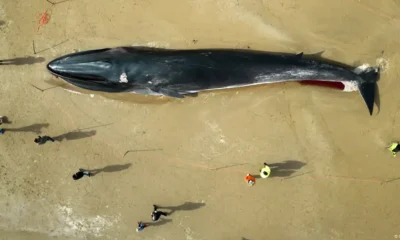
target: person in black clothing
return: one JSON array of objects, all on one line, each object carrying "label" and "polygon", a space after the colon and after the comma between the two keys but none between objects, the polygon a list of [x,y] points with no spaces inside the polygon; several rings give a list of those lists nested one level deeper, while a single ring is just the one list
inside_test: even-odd
[{"label": "person in black clothing", "polygon": [[54,142],[55,140],[52,138],[48,136],[44,136],[42,137],[40,136],[34,140],[34,142],[39,144],[40,145],[45,144],[46,142],[50,140],[50,141]]},{"label": "person in black clothing", "polygon": [[157,221],[160,217],[161,215],[166,216],[167,216],[167,213],[160,211],[156,210],[159,208],[155,205],[153,205],[154,209],[154,210],[151,215],[152,219],[152,221]]},{"label": "person in black clothing", "polygon": [[90,172],[84,171],[83,169],[79,169],[79,172],[76,173],[71,177],[75,180],[77,180],[83,177],[83,176],[87,176],[89,177],[91,176]]},{"label": "person in black clothing", "polygon": [[[7,123],[7,118],[4,116],[0,116],[0,125],[4,124],[2,123]],[[5,130],[2,128],[0,128],[0,134],[4,134]]]},{"label": "person in black clothing", "polygon": [[8,123],[8,120],[6,116],[0,116],[0,125],[2,125],[4,123]]}]

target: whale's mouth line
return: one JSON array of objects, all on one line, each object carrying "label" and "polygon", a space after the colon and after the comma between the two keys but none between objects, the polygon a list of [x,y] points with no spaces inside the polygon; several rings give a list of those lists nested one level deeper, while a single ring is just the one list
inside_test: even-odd
[{"label": "whale's mouth line", "polygon": [[79,82],[107,82],[107,79],[98,76],[94,74],[77,74],[61,72],[56,70],[51,69],[50,72],[52,72],[56,77],[63,78],[67,78],[70,80],[76,81]]}]

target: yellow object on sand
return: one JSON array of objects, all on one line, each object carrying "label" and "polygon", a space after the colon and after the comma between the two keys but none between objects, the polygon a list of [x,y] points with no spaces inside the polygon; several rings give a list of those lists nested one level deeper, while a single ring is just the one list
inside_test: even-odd
[{"label": "yellow object on sand", "polygon": [[260,171],[260,175],[262,178],[266,178],[270,175],[271,171],[270,167],[266,165],[265,164],[264,169],[263,167]]},{"label": "yellow object on sand", "polygon": [[394,150],[398,147],[399,143],[395,142],[391,143],[391,144],[388,148],[392,153],[394,157],[396,156],[396,152]]}]

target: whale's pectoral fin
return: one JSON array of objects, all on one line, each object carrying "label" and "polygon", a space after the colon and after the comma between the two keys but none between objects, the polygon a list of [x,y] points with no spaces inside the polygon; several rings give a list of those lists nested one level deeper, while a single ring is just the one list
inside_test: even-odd
[{"label": "whale's pectoral fin", "polygon": [[197,97],[198,95],[198,93],[196,92],[192,93],[186,93],[183,95],[187,96],[192,97]]},{"label": "whale's pectoral fin", "polygon": [[175,98],[184,98],[184,95],[181,94],[176,91],[164,88],[160,88],[158,92],[166,96],[167,96]]}]

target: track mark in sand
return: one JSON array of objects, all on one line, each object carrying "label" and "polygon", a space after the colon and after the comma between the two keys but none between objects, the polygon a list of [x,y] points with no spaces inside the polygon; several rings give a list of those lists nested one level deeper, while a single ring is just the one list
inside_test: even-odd
[{"label": "track mark in sand", "polygon": [[281,41],[293,42],[293,40],[286,34],[274,27],[267,23],[259,16],[255,13],[249,11],[238,4],[236,0],[192,0],[192,2],[195,6],[193,7],[199,12],[205,12],[209,11],[203,7],[212,5],[219,7],[216,9],[212,9],[218,12],[218,16],[222,18],[227,19],[231,22],[240,21],[251,27],[261,34],[268,38],[274,38]]},{"label": "track mark in sand", "polygon": [[[317,160],[313,162],[319,165],[316,170],[317,174],[321,170],[326,168],[329,169],[326,164],[331,162],[333,158],[334,152],[331,146],[333,141],[328,139],[331,138],[332,134],[328,127],[326,122],[322,115],[318,112],[314,112],[307,108],[298,108],[297,106],[292,108],[292,104],[289,103],[290,99],[286,99],[288,102],[288,111],[290,120],[289,125],[292,129],[295,134],[297,139],[301,144],[304,156],[306,156],[310,160]],[[323,170],[321,173],[325,173]]]},{"label": "track mark in sand", "polygon": [[[98,124],[104,124],[100,122],[95,118],[91,116],[91,115],[87,113],[79,107],[78,106],[71,98],[72,97],[68,96],[69,101],[73,104],[76,109],[83,115],[90,119]],[[93,97],[92,95],[91,97]]]},{"label": "track mark in sand", "polygon": [[227,137],[223,133],[223,131],[215,121],[211,120],[205,120],[203,123],[202,131],[193,134],[193,137],[188,141],[183,144],[188,146],[181,147],[187,149],[191,149],[190,154],[199,155],[208,160],[213,160],[220,156],[229,152],[233,149],[235,144],[229,144]]},{"label": "track mark in sand", "polygon": [[[63,113],[64,111],[65,116],[67,116],[73,125],[74,127],[74,129],[79,129],[78,126],[78,125],[74,120],[69,112],[70,111],[65,110],[60,104],[60,108]],[[116,146],[112,145],[106,141],[103,140],[99,138],[93,138],[97,141],[99,141],[101,142],[112,149],[117,152],[121,152],[119,148]],[[104,124],[99,122],[96,119],[88,115],[83,111],[79,108],[77,106],[68,96],[68,98],[73,105],[82,113],[99,124]],[[59,105],[59,103],[56,104]]]},{"label": "track mark in sand", "polygon": [[71,208],[64,206],[58,206],[57,213],[60,226],[56,227],[56,230],[51,235],[64,235],[78,237],[86,237],[87,234],[97,237],[103,236],[103,231],[113,226],[119,222],[119,217],[104,217],[100,216],[90,217],[81,216],[74,212]]},{"label": "track mark in sand", "polygon": [[[209,160],[216,158],[223,154],[223,152],[230,151],[225,149],[227,145],[226,137],[223,135],[222,130],[218,125],[217,123],[206,120],[205,123],[211,130],[211,134],[209,130],[207,131],[193,139],[192,142],[193,147],[196,146],[207,145],[206,148],[210,150],[201,153],[201,155],[205,158]],[[197,148],[193,148],[191,149],[195,149]]]},{"label": "track mark in sand", "polygon": [[353,3],[363,7],[365,9],[371,12],[377,16],[384,18],[388,20],[394,20],[394,18],[393,18],[386,13],[381,12],[377,11],[373,8],[372,8],[366,4],[361,2],[360,0],[356,1],[352,0],[349,0]]},{"label": "track mark in sand", "polygon": [[319,125],[317,116],[306,109],[302,109],[301,113],[303,120],[302,124],[304,131],[303,135],[305,139],[303,143],[305,146],[312,147],[308,152],[310,158],[317,161],[313,161],[316,166],[316,172],[323,174],[330,173],[333,166],[331,164],[333,157],[334,150],[331,148],[326,135],[327,131],[318,126]]},{"label": "track mark in sand", "polygon": [[[301,108],[296,104],[291,108],[289,104],[289,111],[291,123],[290,124],[297,137],[297,140],[302,148],[302,154],[307,165],[302,171],[308,171],[313,170],[313,172],[318,175],[323,175],[332,171],[333,149],[330,147],[329,134],[321,125],[321,115],[307,108]],[[306,184],[302,185],[302,189],[293,193],[293,198],[302,199],[302,210],[294,212],[293,224],[301,224],[305,221],[309,222],[314,227],[308,230],[300,229],[296,229],[290,233],[291,238],[311,236],[309,231],[316,232],[320,232],[325,229],[319,220],[321,215],[320,213],[322,197],[319,195],[320,191],[319,186],[315,183],[312,184]],[[305,174],[304,176],[298,175],[302,177],[308,177],[311,175]],[[304,212],[308,213],[304,220]],[[311,162],[313,166],[309,166]]]},{"label": "track mark in sand", "polygon": [[182,220],[181,220],[179,224],[179,227],[183,228],[185,233],[185,239],[188,240],[194,240],[193,235],[195,234],[193,230],[189,227],[185,227]]},{"label": "track mark in sand", "polygon": [[[334,145],[335,150],[336,149],[338,149],[339,152],[344,155],[344,154],[343,150],[339,147],[333,137],[333,134],[328,125],[325,118],[322,114],[318,114],[320,115],[321,122],[323,123],[323,128],[326,129],[326,132],[329,133],[329,137],[331,138],[331,140],[330,142],[334,143],[329,145]],[[335,153],[333,149],[332,150],[333,155]]]},{"label": "track mark in sand", "polygon": [[222,130],[218,125],[217,123],[213,122],[211,122],[207,120],[206,123],[210,128],[212,131],[218,134],[219,134],[219,140],[217,137],[216,142],[218,142],[224,144],[226,143],[226,137],[222,134]]},{"label": "track mark in sand", "polygon": [[[298,142],[301,142],[301,139],[297,130],[296,126],[296,122],[293,117],[291,107],[291,105],[288,99],[286,97],[285,99],[287,103],[287,105],[288,111],[287,109],[289,116],[288,123],[287,123],[288,125],[291,129],[295,135]],[[301,152],[303,156],[306,156],[307,154],[307,149],[301,144],[298,145],[301,147]]]}]

